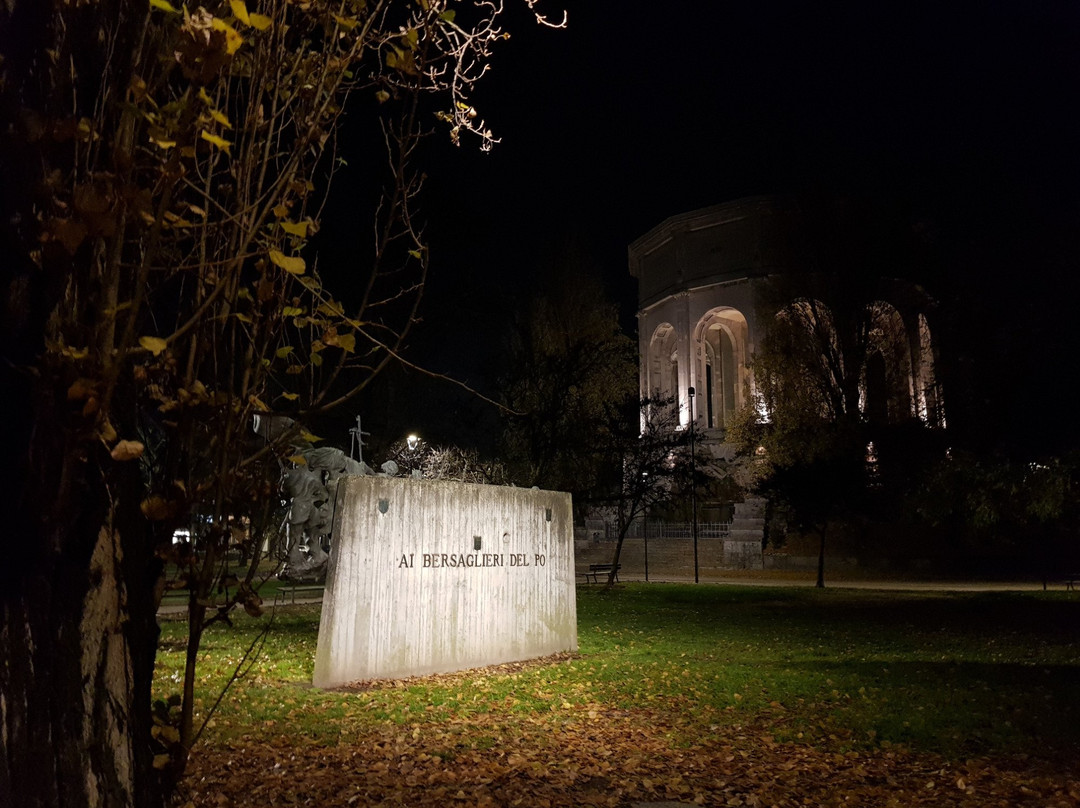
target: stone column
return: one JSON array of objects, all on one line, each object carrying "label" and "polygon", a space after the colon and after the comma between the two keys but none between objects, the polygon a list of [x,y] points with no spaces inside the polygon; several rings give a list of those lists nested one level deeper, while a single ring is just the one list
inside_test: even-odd
[{"label": "stone column", "polygon": [[679,372],[679,382],[678,399],[680,407],[680,425],[689,426],[690,412],[688,390],[690,386],[697,386],[694,359],[689,310],[690,302],[690,294],[686,290],[676,294],[674,311],[675,319],[674,325],[676,332]]}]

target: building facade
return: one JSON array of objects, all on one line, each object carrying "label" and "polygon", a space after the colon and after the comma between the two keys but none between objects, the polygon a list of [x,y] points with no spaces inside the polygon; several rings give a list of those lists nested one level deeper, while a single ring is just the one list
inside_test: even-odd
[{"label": "building facade", "polygon": [[[693,415],[696,430],[721,457],[729,451],[723,441],[725,426],[739,408],[758,404],[752,364],[756,349],[772,318],[812,313],[818,324],[830,324],[829,300],[794,299],[772,311],[763,305],[765,288],[775,279],[796,274],[828,271],[814,253],[798,202],[784,197],[750,197],[670,217],[631,244],[628,251],[630,274],[638,280],[640,387],[642,397],[676,399],[683,428],[688,427]],[[864,416],[896,422],[916,418],[931,426],[944,426],[944,411],[940,386],[934,372],[935,346],[931,336],[932,301],[917,286],[898,279],[886,279],[877,286],[879,298],[865,301],[866,345],[859,383],[859,407]]]}]

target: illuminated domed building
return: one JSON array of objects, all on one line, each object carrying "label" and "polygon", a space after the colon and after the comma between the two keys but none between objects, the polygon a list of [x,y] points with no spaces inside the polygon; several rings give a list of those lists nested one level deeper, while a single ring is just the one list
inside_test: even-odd
[{"label": "illuminated domed building", "polygon": [[[643,397],[677,399],[684,428],[691,419],[690,388],[695,390],[693,409],[697,432],[720,458],[731,454],[723,442],[725,427],[738,409],[755,403],[756,382],[750,367],[768,319],[812,307],[819,321],[830,322],[830,300],[797,298],[775,310],[765,308],[766,290],[775,289],[777,279],[826,271],[798,203],[789,197],[752,197],[672,216],[630,244],[629,271],[638,281],[640,388]],[[932,300],[916,285],[899,279],[882,278],[874,284],[876,298],[865,300],[866,342],[859,382],[859,407],[865,419],[895,423],[917,418],[929,426],[945,425],[941,392],[934,370],[935,347],[931,337]]]}]

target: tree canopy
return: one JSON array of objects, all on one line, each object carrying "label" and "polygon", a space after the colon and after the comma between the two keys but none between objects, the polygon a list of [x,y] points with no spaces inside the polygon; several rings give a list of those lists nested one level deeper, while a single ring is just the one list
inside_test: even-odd
[{"label": "tree canopy", "polygon": [[601,284],[587,275],[552,283],[551,291],[532,300],[525,311],[521,312],[510,337],[509,366],[503,385],[503,402],[508,410],[504,434],[504,458],[512,479],[520,484],[572,492],[576,501],[586,497],[605,482],[617,485],[618,463],[612,464],[612,450],[626,424],[636,424],[637,396],[637,371],[636,344],[621,330],[615,305],[607,301]]},{"label": "tree canopy", "polygon": [[[162,565],[178,564],[190,596],[189,659],[193,668],[203,628],[239,604],[258,610],[250,569],[236,570],[228,552],[246,523],[253,542],[287,455],[320,439],[304,429],[305,418],[358,394],[395,357],[416,318],[430,256],[412,205],[424,178],[417,159],[424,136],[440,120],[455,143],[471,135],[486,149],[496,140],[469,98],[503,32],[503,3],[383,0],[251,0],[176,6],[166,0],[14,1],[0,6],[0,108],[3,114],[0,220],[5,251],[0,376],[7,398],[5,489],[13,493],[12,557],[0,575],[0,653],[13,662],[0,670],[5,754],[0,761],[0,803],[26,805],[152,804],[182,768],[194,739],[189,669],[178,730],[152,732],[149,693]],[[346,109],[373,123],[361,157],[373,168],[355,196],[371,200],[370,252],[355,263],[347,299],[324,285],[315,249],[329,182],[340,165]],[[253,419],[286,413],[296,425],[267,439],[252,432]],[[193,529],[192,553],[170,540],[179,525]]]}]

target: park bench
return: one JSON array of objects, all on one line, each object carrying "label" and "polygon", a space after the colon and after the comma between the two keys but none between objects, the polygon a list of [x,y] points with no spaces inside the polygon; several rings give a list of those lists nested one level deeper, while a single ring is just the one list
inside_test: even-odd
[{"label": "park bench", "polygon": [[1080,572],[1060,575],[1055,575],[1051,576],[1047,575],[1043,575],[1043,589],[1046,590],[1051,583],[1055,584],[1060,583],[1064,584],[1066,591],[1076,591],[1078,583],[1080,585]]},{"label": "park bench", "polygon": [[[586,579],[587,583],[591,579],[593,583],[598,583],[599,576],[603,575],[606,576],[611,573],[613,564],[609,563],[603,563],[601,564],[590,564],[587,572],[581,573]],[[621,564],[615,567],[615,580],[618,581],[618,570],[621,569]]]},{"label": "park bench", "polygon": [[281,598],[281,603],[290,602],[295,604],[299,594],[301,597],[318,595],[321,596],[324,592],[324,585],[289,585],[278,590],[278,594]]}]

